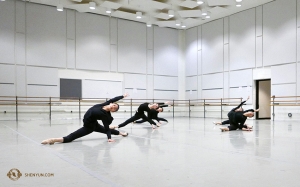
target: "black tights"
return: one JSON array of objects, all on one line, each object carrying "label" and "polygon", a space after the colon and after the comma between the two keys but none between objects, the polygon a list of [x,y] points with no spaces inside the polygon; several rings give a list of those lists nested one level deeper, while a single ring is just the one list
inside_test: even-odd
[{"label": "black tights", "polygon": [[[97,123],[97,124],[94,125],[94,129],[92,128],[83,126],[83,127],[73,132],[67,136],[63,137],[63,143],[73,142],[72,141],[74,140],[87,135],[93,132],[97,132],[106,134],[106,132],[105,128],[101,125]],[[118,135],[119,135],[119,131],[112,129],[111,130],[111,134]]]},{"label": "black tights", "polygon": [[152,120],[148,118],[145,114],[141,115],[136,113],[136,114],[124,122],[117,126],[120,128],[126,126],[126,125],[135,121],[141,118],[146,121],[147,121],[152,125],[156,125],[156,123]]},{"label": "black tights", "polygon": [[[143,119],[141,120],[135,121],[135,123],[143,123],[147,121]],[[162,121],[169,122],[165,119],[163,118],[159,118],[158,116],[157,121],[160,122],[158,121]]]}]

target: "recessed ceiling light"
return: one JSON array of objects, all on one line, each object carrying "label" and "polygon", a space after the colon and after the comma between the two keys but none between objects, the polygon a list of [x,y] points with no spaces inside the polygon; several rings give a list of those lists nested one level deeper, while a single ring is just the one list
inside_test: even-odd
[{"label": "recessed ceiling light", "polygon": [[140,12],[136,12],[136,17],[137,19],[141,19],[142,17],[142,13]]},{"label": "recessed ceiling light", "polygon": [[146,25],[148,26],[146,27],[151,27],[152,25],[152,24],[149,20]]},{"label": "recessed ceiling light", "polygon": [[201,5],[201,4],[205,3],[201,0],[197,0],[197,4]]},{"label": "recessed ceiling light", "polygon": [[106,13],[110,14],[111,13],[111,9],[109,8],[107,8],[106,11]]},{"label": "recessed ceiling light", "polygon": [[242,0],[236,0],[236,2],[242,2]]},{"label": "recessed ceiling light", "polygon": [[169,10],[168,13],[169,17],[174,17],[174,11],[173,10]]},{"label": "recessed ceiling light", "polygon": [[89,8],[91,9],[95,9],[96,4],[94,3],[96,2],[89,2]]},{"label": "recessed ceiling light", "polygon": [[180,26],[181,24],[179,20],[176,20],[175,23],[176,26]]},{"label": "recessed ceiling light", "polygon": [[63,5],[62,4],[58,4],[57,7],[57,11],[63,11]]}]

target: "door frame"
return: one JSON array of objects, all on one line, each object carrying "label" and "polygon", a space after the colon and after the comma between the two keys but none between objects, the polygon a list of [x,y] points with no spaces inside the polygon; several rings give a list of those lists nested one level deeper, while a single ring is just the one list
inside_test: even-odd
[{"label": "door frame", "polygon": [[[270,81],[270,88],[271,86],[271,79],[262,79],[258,80],[255,80],[256,91],[255,89],[256,100],[255,105],[257,109],[259,106],[259,82],[262,81]],[[270,117],[264,118],[259,118],[259,113],[258,111],[256,116],[255,114],[255,119],[271,119],[271,115],[270,113]]]}]

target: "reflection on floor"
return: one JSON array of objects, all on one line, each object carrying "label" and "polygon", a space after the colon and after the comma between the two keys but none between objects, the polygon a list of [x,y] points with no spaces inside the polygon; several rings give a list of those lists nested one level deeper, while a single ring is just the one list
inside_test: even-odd
[{"label": "reflection on floor", "polygon": [[[248,120],[248,124],[253,125],[253,132],[237,131],[221,132],[219,126],[215,126],[212,122],[221,119],[187,118],[181,118],[168,119],[170,122],[153,131],[149,124],[130,124],[119,130],[129,132],[129,137],[113,136],[116,142],[108,144],[106,134],[93,133],[87,136],[66,144],[43,145],[39,143],[44,139],[54,137],[62,137],[76,130],[82,126],[82,122],[78,120],[58,120],[0,121],[0,143],[1,157],[0,161],[1,169],[1,186],[89,186],[160,187],[204,186],[208,187],[225,186],[258,186],[287,187],[300,186],[300,144],[300,128],[299,121]],[[119,124],[127,119],[115,119],[113,124]],[[18,170],[22,175],[18,176]]]}]

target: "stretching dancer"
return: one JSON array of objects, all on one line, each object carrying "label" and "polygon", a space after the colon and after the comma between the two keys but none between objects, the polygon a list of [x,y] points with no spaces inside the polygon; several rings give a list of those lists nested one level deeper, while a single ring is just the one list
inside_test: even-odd
[{"label": "stretching dancer", "polygon": [[[243,106],[245,102],[249,100],[250,96],[248,96],[247,100],[241,102],[237,107],[233,108],[230,112],[233,111],[237,112],[240,111],[244,111],[242,107]],[[221,122],[212,122],[216,125],[221,125],[230,124],[230,120],[229,119]],[[229,113],[226,115],[229,117],[228,115]],[[249,128],[251,128],[250,126]]]},{"label": "stretching dancer", "polygon": [[[156,109],[149,110],[151,111],[147,113],[149,114],[147,115],[149,119],[153,119],[154,121],[154,119],[160,124],[162,123],[159,121],[164,121],[168,123],[168,121],[166,119],[158,117],[158,113],[161,112],[163,112],[163,107],[167,107],[172,105],[162,105],[165,103],[158,103],[159,107],[159,108],[155,110]],[[144,119],[136,121],[133,123],[143,123],[147,121]]]},{"label": "stretching dancer", "polygon": [[[54,144],[55,142],[64,143],[72,142],[74,140],[87,135],[93,132],[97,132],[107,134],[108,142],[115,142],[113,141],[115,140],[111,139],[111,134],[116,135],[128,136],[128,133],[123,133],[113,129],[110,129],[109,126],[112,122],[113,121],[113,117],[111,116],[111,112],[115,112],[119,110],[119,105],[113,102],[115,102],[128,96],[127,92],[122,96],[118,96],[107,101],[101,104],[97,104],[92,107],[85,113],[83,121],[84,125],[79,129],[72,133],[67,136],[59,138],[55,138],[47,139],[41,142],[43,144]],[[103,124],[103,126],[99,124],[97,120],[101,120]]]},{"label": "stretching dancer", "polygon": [[253,129],[244,124],[248,117],[250,117],[250,118],[254,116],[254,112],[258,112],[260,110],[258,109],[254,110],[252,109],[248,109],[250,110],[242,111],[238,111],[236,112],[233,110],[228,113],[229,120],[230,126],[226,127],[222,127],[220,128],[222,132],[227,131],[235,130],[237,129],[241,129],[245,131],[250,131]]},{"label": "stretching dancer", "polygon": [[[120,124],[117,126],[110,126],[111,129],[120,128],[126,126],[126,125],[135,121],[141,118],[146,121],[147,121],[151,124],[153,129],[157,128],[156,127],[156,126],[158,127],[161,125],[156,124],[153,120],[147,117],[144,113],[145,112],[151,113],[151,109],[157,109],[159,106],[159,104],[155,103],[149,104],[151,103],[142,103],[138,108],[134,116],[133,116],[124,122]],[[164,103],[167,104],[168,102]]]}]

